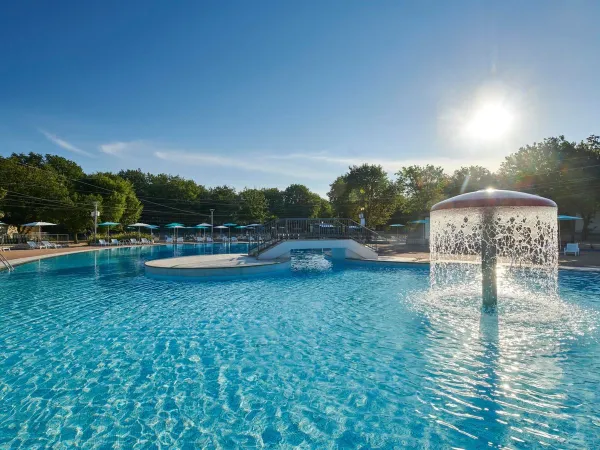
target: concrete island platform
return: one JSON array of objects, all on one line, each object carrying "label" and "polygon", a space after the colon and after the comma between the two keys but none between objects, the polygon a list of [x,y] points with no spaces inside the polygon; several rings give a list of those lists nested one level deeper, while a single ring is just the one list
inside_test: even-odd
[{"label": "concrete island platform", "polygon": [[153,260],[145,263],[146,273],[152,276],[163,277],[193,277],[197,278],[208,277],[238,277],[242,275],[258,275],[278,273],[285,270],[289,270],[291,265],[290,259],[259,260],[246,254],[218,254],[214,255],[199,255]]}]

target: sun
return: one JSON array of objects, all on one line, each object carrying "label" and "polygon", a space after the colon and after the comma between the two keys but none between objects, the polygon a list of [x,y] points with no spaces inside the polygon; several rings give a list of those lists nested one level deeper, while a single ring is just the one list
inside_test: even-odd
[{"label": "sun", "polygon": [[505,136],[510,132],[514,119],[513,115],[509,109],[504,105],[500,103],[488,103],[482,105],[474,111],[467,123],[466,130],[467,134],[473,138],[487,140],[494,140],[499,139]]}]

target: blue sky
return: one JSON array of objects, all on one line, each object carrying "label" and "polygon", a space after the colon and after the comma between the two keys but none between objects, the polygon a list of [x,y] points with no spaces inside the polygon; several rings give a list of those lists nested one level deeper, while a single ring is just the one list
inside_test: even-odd
[{"label": "blue sky", "polygon": [[[525,144],[559,133],[574,141],[599,132],[600,90],[598,86],[600,30],[595,21],[600,15],[599,1],[370,1],[165,1],[89,2],[11,1],[0,16],[0,155],[22,152],[56,153],[76,160],[87,171],[140,168],[146,171],[179,174],[207,185],[229,184],[237,188],[272,186],[284,187],[293,182],[303,183],[324,195],[330,183],[352,163],[381,163],[391,174],[403,165],[433,163],[451,170],[470,163],[496,169],[505,156]],[[493,138],[467,132],[479,110],[490,104],[502,104],[509,118],[506,129]]]}]

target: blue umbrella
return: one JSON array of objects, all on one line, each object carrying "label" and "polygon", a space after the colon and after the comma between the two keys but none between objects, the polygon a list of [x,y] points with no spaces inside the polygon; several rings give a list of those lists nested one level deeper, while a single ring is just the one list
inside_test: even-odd
[{"label": "blue umbrella", "polygon": [[[428,223],[429,221],[429,219],[427,217],[426,219],[422,219],[409,222],[415,224],[422,224],[424,225]],[[423,237],[425,241],[425,232],[426,234],[425,225],[423,228]]]},{"label": "blue umbrella", "polygon": [[399,235],[399,229],[400,227],[404,227],[406,225],[398,224],[391,224],[390,227],[394,227],[397,228],[397,238]]},{"label": "blue umbrella", "polygon": [[110,227],[113,226],[120,225],[120,223],[112,222],[104,222],[97,225],[100,226],[106,226],[107,228],[107,239],[110,239]]},{"label": "blue umbrella", "polygon": [[232,223],[226,223],[222,225],[229,228],[228,232],[229,234],[229,240],[231,237],[231,228],[229,227],[234,227],[238,224]]},{"label": "blue umbrella", "polygon": [[183,224],[179,223],[172,223],[165,226],[167,228],[176,230],[175,231],[175,238],[177,238],[177,229],[185,228],[185,226]]},{"label": "blue umbrella", "polygon": [[583,218],[575,216],[561,215],[560,215],[557,217],[559,221],[564,221],[579,220],[583,220]]},{"label": "blue umbrella", "polygon": [[205,230],[211,227],[209,226],[211,225],[200,224],[198,226],[197,224],[194,228],[203,230],[203,237],[205,237]]},{"label": "blue umbrella", "polygon": [[153,237],[153,230],[161,228],[159,226],[155,225],[148,225],[147,228],[150,229],[151,233],[151,237]]},{"label": "blue umbrella", "polygon": [[[560,221],[570,221],[583,220],[583,218],[575,216],[563,215],[558,215],[557,219],[559,220],[558,227],[559,246],[560,248],[560,235],[561,237],[560,230]],[[573,231],[573,242],[575,239],[575,228]]]}]

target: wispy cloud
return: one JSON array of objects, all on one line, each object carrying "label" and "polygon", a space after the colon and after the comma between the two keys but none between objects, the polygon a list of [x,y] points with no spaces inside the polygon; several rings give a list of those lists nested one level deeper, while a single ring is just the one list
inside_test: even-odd
[{"label": "wispy cloud", "polygon": [[275,155],[265,156],[269,159],[285,160],[310,161],[345,167],[366,164],[374,164],[382,166],[388,172],[393,173],[398,171],[403,167],[414,165],[423,165],[430,164],[444,167],[448,171],[452,171],[464,166],[478,164],[494,170],[499,164],[495,155],[491,158],[480,158],[476,159],[471,156],[457,157],[451,157],[437,156],[418,158],[409,158],[396,160],[375,158],[367,156],[361,157],[347,157],[337,156],[320,153],[293,153],[285,155]]},{"label": "wispy cloud", "polygon": [[[225,157],[213,154],[176,150],[178,151],[155,151],[154,155],[158,158],[163,160],[194,165],[215,166],[261,172],[288,176],[297,179],[301,178],[314,179],[328,179],[329,175],[323,172],[318,172],[311,168],[305,168],[294,165],[272,164],[261,157],[253,157],[249,155],[246,157]],[[256,161],[260,158],[260,163]]]},{"label": "wispy cloud", "polygon": [[44,130],[38,130],[51,142],[60,147],[68,151],[78,154],[93,158],[95,156],[90,153],[79,148],[63,139],[59,138],[59,137]]},{"label": "wispy cloud", "polygon": [[103,153],[115,156],[121,156],[122,152],[126,150],[130,147],[130,143],[122,142],[111,142],[113,143],[101,144],[98,149]]},{"label": "wispy cloud", "polygon": [[122,157],[127,155],[131,156],[138,153],[145,154],[150,153],[157,147],[150,143],[142,140],[138,140],[134,141],[116,141],[98,145],[99,150],[104,153],[113,156]]},{"label": "wispy cloud", "polygon": [[337,176],[345,172],[349,166],[365,164],[379,164],[392,176],[404,166],[431,164],[441,166],[449,172],[464,166],[475,164],[494,169],[498,166],[499,162],[494,155],[480,155],[476,157],[466,155],[444,156],[431,156],[391,159],[376,157],[369,155],[354,155],[346,156],[323,152],[313,152],[275,153],[237,150],[234,156],[223,156],[220,152],[203,149],[183,149],[167,144],[140,140],[136,141],[116,141],[100,145],[100,151],[113,156],[146,156],[151,155],[165,162],[188,166],[222,168],[284,176],[299,182],[303,180],[315,180],[330,182]]}]

